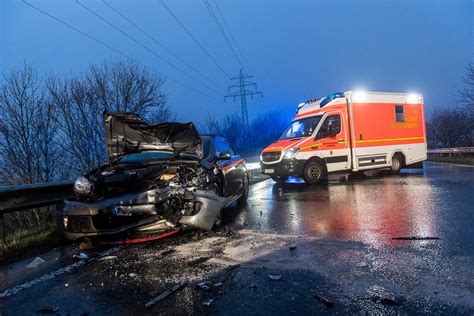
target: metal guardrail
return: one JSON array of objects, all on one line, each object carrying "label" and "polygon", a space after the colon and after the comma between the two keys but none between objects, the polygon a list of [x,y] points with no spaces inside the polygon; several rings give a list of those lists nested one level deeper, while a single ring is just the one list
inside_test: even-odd
[{"label": "metal guardrail", "polygon": [[465,154],[463,153],[470,154],[474,154],[474,147],[460,147],[456,148],[442,148],[432,149],[428,149],[428,154]]},{"label": "metal guardrail", "polygon": [[5,232],[4,213],[27,210],[39,207],[61,204],[64,199],[74,196],[73,187],[74,181],[62,181],[60,182],[56,182],[16,185],[0,187],[0,242],[5,241]]}]

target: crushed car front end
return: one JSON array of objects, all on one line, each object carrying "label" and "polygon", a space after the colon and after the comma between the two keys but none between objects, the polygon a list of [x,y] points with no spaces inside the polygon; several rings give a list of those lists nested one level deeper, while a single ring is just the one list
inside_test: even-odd
[{"label": "crushed car front end", "polygon": [[211,165],[202,162],[204,157],[202,142],[192,124],[170,123],[148,125],[139,117],[132,113],[112,113],[105,116],[109,162],[77,179],[74,188],[76,197],[64,201],[62,212],[62,220],[63,232],[68,239],[74,240],[82,237],[110,235],[117,234],[159,222],[165,222],[170,226],[183,225],[208,230],[212,229],[219,212],[231,202],[228,198],[222,197],[222,178]]}]

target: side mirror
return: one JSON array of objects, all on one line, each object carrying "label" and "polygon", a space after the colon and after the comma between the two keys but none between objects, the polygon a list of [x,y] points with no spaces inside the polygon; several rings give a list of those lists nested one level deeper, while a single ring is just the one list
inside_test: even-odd
[{"label": "side mirror", "polygon": [[217,160],[230,160],[231,158],[231,154],[227,151],[222,151],[224,152],[220,152],[217,158],[219,159]]},{"label": "side mirror", "polygon": [[329,124],[328,129],[328,130],[329,137],[335,137],[337,135],[337,131],[336,126],[335,124]]}]

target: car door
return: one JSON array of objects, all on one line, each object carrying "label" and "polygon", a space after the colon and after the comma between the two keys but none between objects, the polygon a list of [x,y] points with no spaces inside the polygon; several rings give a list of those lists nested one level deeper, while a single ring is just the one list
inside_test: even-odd
[{"label": "car door", "polygon": [[216,157],[220,157],[219,156],[221,152],[229,152],[232,157],[228,160],[219,160],[217,163],[223,174],[225,183],[224,188],[224,196],[230,196],[240,194],[242,190],[243,180],[243,159],[235,151],[228,141],[221,137],[216,137],[215,141],[215,145]]},{"label": "car door", "polygon": [[[334,171],[344,170],[349,168],[349,148],[348,133],[345,122],[344,123],[342,113],[338,112],[327,113],[315,137],[315,142],[317,142],[320,153],[326,163],[327,169],[329,172]],[[331,128],[334,132],[330,132]]]}]

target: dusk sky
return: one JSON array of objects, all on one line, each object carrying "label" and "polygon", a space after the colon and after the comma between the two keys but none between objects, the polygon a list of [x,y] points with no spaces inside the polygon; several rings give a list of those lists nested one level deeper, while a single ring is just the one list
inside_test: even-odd
[{"label": "dusk sky", "polygon": [[[239,1],[217,0],[220,8],[242,54],[244,64],[264,95],[264,99],[249,100],[249,113],[251,117],[260,112],[272,109],[282,111],[291,116],[298,103],[338,91],[363,90],[397,92],[418,92],[424,95],[427,110],[435,106],[453,106],[467,64],[474,58],[474,6],[471,0],[393,1],[368,0],[360,1],[281,1],[243,0]],[[101,1],[85,0],[81,2],[145,45],[217,91],[210,90],[167,64],[93,15],[73,0],[49,1],[27,0],[32,4],[123,52],[137,60],[211,96],[206,97],[170,80],[166,83],[169,104],[180,120],[202,121],[210,112],[219,117],[232,112],[240,113],[240,102],[231,100],[223,104],[223,98],[231,82],[199,48],[165,9],[160,0],[143,0],[139,1],[107,0],[110,4],[215,83],[207,82],[129,24]],[[36,65],[41,74],[53,72],[65,75],[79,72],[90,64],[123,57],[37,11],[18,0],[0,0],[0,70],[6,72],[26,61]],[[212,19],[203,1],[177,1],[165,0],[165,2],[222,68],[231,76],[237,75],[240,67]]]}]

